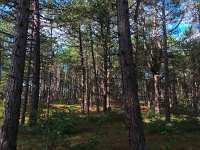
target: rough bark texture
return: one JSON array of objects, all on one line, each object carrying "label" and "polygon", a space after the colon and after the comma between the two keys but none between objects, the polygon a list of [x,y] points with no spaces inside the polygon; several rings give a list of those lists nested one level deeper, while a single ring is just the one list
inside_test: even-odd
[{"label": "rough bark texture", "polygon": [[16,144],[17,138],[19,121],[20,111],[21,97],[23,80],[24,70],[25,61],[26,47],[27,34],[28,24],[30,1],[28,0],[18,0],[19,5],[18,6],[17,11],[17,15],[15,29],[14,45],[14,49],[12,55],[8,82],[6,96],[4,107],[3,119],[0,136],[0,149],[3,150],[16,150],[17,142]]},{"label": "rough bark texture", "polygon": [[32,88],[33,91],[30,103],[31,104],[30,109],[31,107],[30,111],[29,124],[31,126],[35,124],[36,124],[37,120],[38,103],[39,99],[39,88],[40,70],[40,19],[39,4],[39,0],[34,0],[35,9],[34,12],[34,40],[35,42],[33,54],[34,62],[32,86],[33,90]]},{"label": "rough bark texture", "polygon": [[167,34],[166,23],[165,6],[165,0],[162,0],[162,17],[163,21],[162,19],[163,35],[163,54],[164,64],[165,78],[164,91],[164,95],[165,111],[165,120],[168,124],[170,121],[170,111],[169,94],[169,86],[170,84],[169,77],[168,60],[167,43]]},{"label": "rough bark texture", "polygon": [[129,12],[128,5],[128,0],[117,0],[118,22],[119,40],[120,54],[120,58],[122,77],[124,105],[126,117],[126,120],[127,126],[129,130],[129,137],[130,149],[133,150],[144,150],[145,148],[145,140],[143,131],[142,126],[142,121],[139,103],[138,96],[138,90],[136,76],[135,67],[133,61],[132,48],[130,32]]}]

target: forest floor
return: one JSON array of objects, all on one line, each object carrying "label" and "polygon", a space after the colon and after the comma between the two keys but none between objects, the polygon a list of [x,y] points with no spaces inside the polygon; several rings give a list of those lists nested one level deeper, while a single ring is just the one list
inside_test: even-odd
[{"label": "forest floor", "polygon": [[[124,118],[121,109],[118,107],[113,108],[112,111],[106,114],[102,113],[91,112],[90,115],[80,113],[80,106],[78,105],[51,104],[50,116],[47,120],[46,111],[41,108],[40,117],[38,120],[38,125],[32,128],[26,126],[20,126],[18,141],[18,150],[129,150],[128,137],[128,131],[124,124]],[[147,146],[147,150],[200,150],[200,125],[191,115],[188,111],[183,111],[183,107],[178,107],[172,117],[172,124],[165,125],[163,115],[156,115],[151,111],[146,111],[146,107],[142,107],[143,120]],[[2,111],[2,103],[0,106],[0,111]]]}]

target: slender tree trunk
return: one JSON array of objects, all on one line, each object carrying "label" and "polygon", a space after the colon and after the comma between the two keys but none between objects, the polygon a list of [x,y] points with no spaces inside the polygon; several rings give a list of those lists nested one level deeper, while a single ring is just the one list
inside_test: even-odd
[{"label": "slender tree trunk", "polygon": [[38,107],[39,97],[39,93],[40,75],[40,19],[39,4],[39,0],[34,0],[35,9],[34,12],[34,40],[35,42],[33,56],[34,54],[33,61],[34,59],[33,68],[33,78],[32,83],[33,91],[32,96],[30,101],[31,103],[30,108],[29,125],[32,126],[36,124],[37,122],[37,115]]},{"label": "slender tree trunk", "polygon": [[[145,52],[147,63],[147,71],[150,72],[151,68],[152,59],[151,52],[152,51],[147,48],[146,37],[146,27],[145,29],[146,23],[145,19],[144,14],[142,18],[143,24],[143,29],[142,27],[143,31],[143,39],[144,45],[143,45]],[[147,107],[150,108],[151,108],[151,98],[150,91],[151,93],[150,88],[150,79],[146,79],[146,95]],[[138,39],[137,40],[138,42]]]},{"label": "slender tree trunk", "polygon": [[107,103],[106,101],[107,106],[106,106],[108,111],[112,110],[111,109],[110,95],[111,93],[110,89],[111,87],[111,68],[112,70],[111,64],[112,66],[111,61],[111,55],[110,42],[111,44],[110,37],[110,18],[111,17],[107,18],[107,28],[106,39],[107,43],[106,41],[107,56],[107,100],[106,98]]},{"label": "slender tree trunk", "polygon": [[26,115],[27,106],[29,91],[29,87],[30,75],[31,67],[32,53],[32,43],[31,45],[29,58],[28,63],[27,69],[28,67],[27,75],[26,84],[24,93],[24,97],[23,106],[22,104],[23,108],[22,106],[21,119],[21,124],[23,125],[25,122],[25,115],[26,117],[25,113]]},{"label": "slender tree trunk", "polygon": [[124,104],[127,126],[129,130],[129,137],[130,149],[133,150],[145,150],[146,148],[145,139],[143,130],[142,125],[142,121],[139,103],[138,96],[137,78],[136,77],[135,65],[133,62],[132,46],[131,42],[130,29],[129,15],[128,0],[117,0],[118,23],[119,40],[120,54],[120,58],[122,77],[123,91],[124,101],[123,99]]},{"label": "slender tree trunk", "polygon": [[108,84],[107,91],[107,107],[110,112],[111,110],[111,80],[112,74],[110,73],[112,73],[111,69],[112,71],[111,57],[111,53],[109,49],[108,59],[108,63],[107,76],[107,86]]},{"label": "slender tree trunk", "polygon": [[50,104],[52,100],[51,93],[51,88],[52,82],[51,84],[52,79],[51,81],[52,77],[52,74],[50,70],[49,75],[49,82],[47,92],[47,118],[49,118],[49,112]]},{"label": "slender tree trunk", "polygon": [[[160,113],[160,109],[159,105],[160,101],[159,99],[160,97],[159,82],[160,70],[162,54],[162,49],[160,39],[158,33],[158,26],[157,15],[157,11],[156,9],[156,13],[154,17],[153,26],[153,41],[151,45],[151,50],[152,50],[150,54],[149,55],[151,64],[151,70],[153,74],[154,80],[154,107],[155,113],[159,114]],[[154,54],[153,51],[153,50],[155,50]]]},{"label": "slender tree trunk", "polygon": [[154,107],[155,113],[159,114],[160,113],[159,100],[160,96],[159,95],[159,75],[158,74],[154,74]]},{"label": "slender tree trunk", "polygon": [[86,112],[85,111],[85,94],[86,80],[86,72],[84,62],[83,50],[82,39],[81,27],[79,25],[79,39],[80,53],[81,60],[82,74],[82,113]]},{"label": "slender tree trunk", "polygon": [[99,107],[100,103],[99,92],[99,87],[97,73],[96,64],[94,50],[94,43],[92,35],[92,30],[90,27],[91,32],[90,30],[91,41],[91,45],[92,59],[94,74],[94,76],[95,80],[94,78],[95,82],[95,97],[96,107],[96,111],[99,112],[100,111]]},{"label": "slender tree trunk", "polygon": [[103,41],[103,46],[104,54],[103,52],[104,57],[103,55],[104,60],[103,69],[103,111],[106,112],[107,112],[107,103],[108,87],[107,81],[108,65],[108,40],[107,42],[108,38],[106,34],[105,36],[104,30],[105,26],[103,23],[103,21],[100,21],[101,31],[101,37]]},{"label": "slender tree trunk", "polygon": [[88,61],[89,53],[87,49],[86,51],[86,87],[87,101],[87,112],[88,116],[90,112],[90,71]]},{"label": "slender tree trunk", "polygon": [[170,86],[169,81],[170,83],[169,79],[169,75],[168,62],[167,41],[167,34],[166,23],[165,6],[165,0],[162,0],[162,15],[163,23],[162,21],[163,33],[163,52],[164,64],[165,78],[164,91],[164,95],[165,111],[165,119],[166,123],[169,123],[170,121],[170,110],[169,93],[169,84]]},{"label": "slender tree trunk", "polygon": [[150,80],[146,80],[146,96],[147,106],[150,110],[151,106],[151,101],[150,88]]},{"label": "slender tree trunk", "polygon": [[172,83],[171,81],[172,87],[172,96],[173,102],[173,106],[176,106],[178,103],[176,91],[176,82],[177,84],[176,80],[176,76],[175,71],[173,66],[172,71],[172,81],[171,79]]},{"label": "slender tree trunk", "polygon": [[30,1],[28,0],[18,0],[18,6],[16,21],[15,29],[14,46],[13,53],[12,53],[10,69],[5,102],[4,107],[3,120],[0,135],[0,149],[3,150],[16,150],[17,145],[16,140],[17,142],[18,129],[20,112],[21,98],[22,89],[24,72],[25,61],[26,49],[27,31],[28,29],[28,22],[30,6]]},{"label": "slender tree trunk", "polygon": [[133,57],[136,64],[137,62],[136,58],[137,60],[137,54],[136,56],[138,48],[139,44],[138,46],[139,40],[139,36],[138,27],[138,23],[139,9],[141,0],[137,0],[137,3],[135,8],[134,17],[134,42]]}]

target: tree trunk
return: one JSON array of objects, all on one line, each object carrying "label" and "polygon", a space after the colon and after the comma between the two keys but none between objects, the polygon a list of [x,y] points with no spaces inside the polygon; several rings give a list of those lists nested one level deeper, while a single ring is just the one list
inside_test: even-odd
[{"label": "tree trunk", "polygon": [[147,79],[146,82],[146,96],[147,106],[150,110],[151,106],[151,98],[150,91],[151,93],[150,88],[151,90],[150,85],[150,80]]},{"label": "tree trunk", "polygon": [[33,90],[32,96],[30,102],[31,102],[30,109],[29,126],[32,126],[36,124],[37,120],[37,114],[38,108],[39,96],[40,72],[40,19],[39,4],[39,0],[34,0],[35,9],[34,12],[34,40],[35,42],[33,54],[33,59],[34,63],[33,68],[33,73],[32,88],[33,86],[32,92]]},{"label": "tree trunk", "polygon": [[111,53],[109,49],[108,59],[108,63],[107,76],[107,107],[110,112],[111,110],[111,81],[112,73],[111,75],[112,71],[111,73],[112,66],[111,59]]},{"label": "tree trunk", "polygon": [[159,75],[158,74],[154,74],[154,107],[155,113],[159,114],[160,113],[159,100],[160,96],[159,95]]},{"label": "tree trunk", "polygon": [[101,37],[103,41],[103,51],[104,49],[103,53],[104,51],[103,56],[104,60],[103,69],[103,111],[106,112],[107,112],[107,103],[108,87],[107,81],[108,65],[108,41],[107,41],[108,39],[107,34],[106,36],[103,29],[107,26],[105,26],[102,20],[100,20],[101,32]]},{"label": "tree trunk", "polygon": [[139,103],[138,97],[138,93],[137,80],[136,75],[135,66],[133,62],[132,46],[131,42],[130,29],[129,15],[128,0],[117,0],[118,23],[119,40],[120,56],[120,60],[122,76],[123,91],[123,95],[124,99],[123,101],[125,110],[127,126],[129,130],[129,137],[130,149],[133,150],[145,150],[146,148],[145,139],[143,130],[142,125],[142,121]]},{"label": "tree trunk", "polygon": [[79,25],[79,39],[80,53],[81,60],[82,74],[82,113],[86,112],[85,111],[85,94],[86,80],[86,72],[84,62],[83,50],[82,37],[81,28]]},{"label": "tree trunk", "polygon": [[[142,30],[143,28],[142,32],[143,36],[143,41],[144,45],[143,45],[145,52],[147,63],[147,67],[146,67],[148,72],[150,72],[151,68],[152,59],[151,52],[152,51],[147,48],[146,37],[146,27],[145,29],[146,23],[145,18],[143,14],[142,18],[143,24]],[[151,87],[150,82],[151,84],[150,79],[146,79],[146,95],[147,107],[150,108],[151,106],[151,98],[150,91],[151,93],[150,89],[151,89],[150,87],[150,85]],[[138,39],[137,40],[138,42]]]},{"label": "tree trunk", "polygon": [[90,110],[90,93],[91,89],[90,82],[90,70],[88,61],[89,57],[89,53],[87,49],[86,51],[86,87],[87,101],[86,100],[87,104],[87,113],[89,116]]},{"label": "tree trunk", "polygon": [[95,82],[95,97],[96,107],[96,111],[99,112],[100,111],[99,107],[100,103],[99,105],[100,101],[99,94],[99,87],[97,73],[96,64],[94,50],[94,43],[92,35],[92,30],[90,27],[91,32],[90,30],[91,45],[92,59],[93,68],[94,72],[94,76],[95,80],[94,78]]},{"label": "tree trunk", "polygon": [[28,29],[28,22],[30,6],[30,1],[28,0],[18,0],[18,6],[16,22],[15,30],[14,45],[13,53],[12,53],[10,69],[5,102],[4,107],[3,119],[0,136],[0,149],[3,150],[16,150],[17,144],[16,142],[17,140],[18,129],[20,112],[21,98],[22,89],[24,72],[25,61],[26,49],[27,31]]},{"label": "tree trunk", "polygon": [[165,0],[162,0],[162,17],[163,21],[162,19],[163,35],[163,54],[164,64],[165,78],[164,91],[164,95],[165,111],[165,119],[166,123],[169,123],[170,121],[170,111],[169,94],[169,86],[170,84],[169,77],[168,60],[167,43],[167,35],[166,22],[165,5]]},{"label": "tree trunk", "polygon": [[172,81],[171,79],[172,83],[171,81],[172,87],[172,95],[173,103],[172,101],[173,106],[176,106],[178,103],[176,91],[176,82],[177,84],[176,80],[176,76],[175,71],[173,66],[172,71]]},{"label": "tree trunk", "polygon": [[29,87],[30,75],[31,67],[32,53],[32,45],[31,45],[29,58],[28,62],[28,66],[26,67],[28,67],[27,76],[25,89],[24,93],[24,97],[23,106],[22,104],[23,108],[22,106],[21,119],[21,124],[23,125],[25,122],[25,116],[27,115],[25,115],[27,107],[28,97],[29,91]]}]

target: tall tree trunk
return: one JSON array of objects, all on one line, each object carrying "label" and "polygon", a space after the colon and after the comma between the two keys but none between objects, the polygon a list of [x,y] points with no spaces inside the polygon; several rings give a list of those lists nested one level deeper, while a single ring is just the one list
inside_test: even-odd
[{"label": "tall tree trunk", "polygon": [[23,125],[25,123],[25,119],[26,115],[25,115],[27,108],[28,99],[29,91],[29,87],[30,75],[31,67],[32,53],[32,43],[31,46],[30,51],[29,55],[30,53],[28,63],[27,69],[28,67],[27,75],[26,84],[24,94],[24,99],[22,107],[21,118],[21,124]]},{"label": "tall tree trunk", "polygon": [[103,41],[103,51],[104,49],[103,53],[104,51],[103,56],[104,60],[103,69],[103,111],[106,112],[107,112],[107,104],[108,88],[107,80],[108,66],[108,40],[107,42],[108,38],[106,34],[105,36],[104,29],[104,28],[108,26],[104,25],[103,21],[101,20],[100,19],[101,33],[101,37]]},{"label": "tall tree trunk", "polygon": [[121,70],[122,74],[123,94],[124,99],[123,101],[125,110],[127,126],[129,130],[129,137],[130,149],[133,150],[145,150],[146,148],[145,139],[143,130],[142,125],[142,121],[139,103],[138,96],[137,78],[136,77],[135,65],[133,62],[132,46],[131,42],[130,29],[129,15],[128,0],[117,0],[118,23],[119,40],[120,56]]},{"label": "tall tree trunk", "polygon": [[107,77],[107,107],[110,112],[111,108],[111,81],[112,73],[111,75],[112,71],[110,70],[112,70],[111,55],[110,48],[109,51],[108,58],[108,62]]},{"label": "tall tree trunk", "polygon": [[34,47],[33,56],[34,63],[33,64],[33,71],[32,90],[33,92],[30,101],[31,102],[30,109],[29,125],[32,126],[36,124],[37,120],[38,103],[39,101],[39,92],[40,74],[40,19],[39,4],[39,0],[34,0],[35,9],[34,12],[34,39],[35,43]]},{"label": "tall tree trunk", "polygon": [[90,70],[88,62],[89,53],[87,49],[86,52],[86,87],[87,101],[87,113],[89,116],[90,110],[90,89],[91,91],[90,84]]},{"label": "tall tree trunk", "polygon": [[90,26],[90,28],[91,32],[90,30],[91,45],[92,59],[93,68],[94,72],[94,76],[95,80],[94,78],[95,82],[95,97],[96,107],[96,111],[99,112],[100,111],[99,107],[100,103],[99,91],[99,87],[97,73],[96,64],[94,50],[94,43],[92,35],[92,30]]},{"label": "tall tree trunk", "polygon": [[52,73],[50,69],[49,76],[49,82],[47,92],[47,97],[46,101],[47,105],[47,118],[49,118],[49,110],[50,104],[52,100],[51,93],[52,79]]},{"label": "tall tree trunk", "polygon": [[86,72],[84,62],[83,48],[82,39],[81,27],[79,25],[79,44],[80,50],[79,48],[80,52],[81,61],[82,73],[82,113],[86,112],[85,111],[85,94],[86,80]]},{"label": "tall tree trunk", "polygon": [[[146,27],[146,21],[144,15],[142,17],[143,25],[142,30],[143,28],[142,32],[143,36],[143,41],[144,45],[143,45],[145,52],[147,63],[147,67],[146,67],[148,72],[152,71],[151,70],[152,58],[151,53],[151,49],[148,49],[147,46],[146,34],[146,30],[145,25]],[[150,108],[151,106],[151,98],[150,91],[151,93],[150,89],[151,89],[150,87],[150,85],[151,87],[150,82],[151,84],[150,79],[146,79],[146,95],[147,107]]]},{"label": "tall tree trunk", "polygon": [[17,140],[18,129],[20,112],[21,98],[22,89],[24,72],[25,61],[26,49],[27,34],[28,26],[28,22],[30,7],[30,1],[28,0],[18,0],[17,14],[16,21],[15,29],[14,46],[13,53],[12,53],[10,69],[5,102],[4,107],[3,120],[0,135],[0,149],[3,150],[16,150],[17,144],[16,142]]},{"label": "tall tree trunk", "polygon": [[165,5],[165,0],[162,0],[162,17],[163,21],[162,19],[163,36],[163,54],[164,64],[165,78],[164,91],[164,95],[165,111],[165,119],[166,123],[169,123],[170,121],[170,111],[169,94],[169,84],[170,86],[169,75],[168,62],[167,41],[167,35],[166,22]]},{"label": "tall tree trunk", "polygon": [[159,114],[160,112],[159,101],[160,95],[159,86],[159,82],[160,70],[162,54],[162,49],[160,39],[158,34],[158,30],[157,13],[158,13],[156,9],[156,12],[154,16],[153,27],[153,41],[151,45],[151,51],[152,51],[149,56],[150,56],[151,64],[151,70],[153,74],[154,84],[154,107],[155,113]]}]

